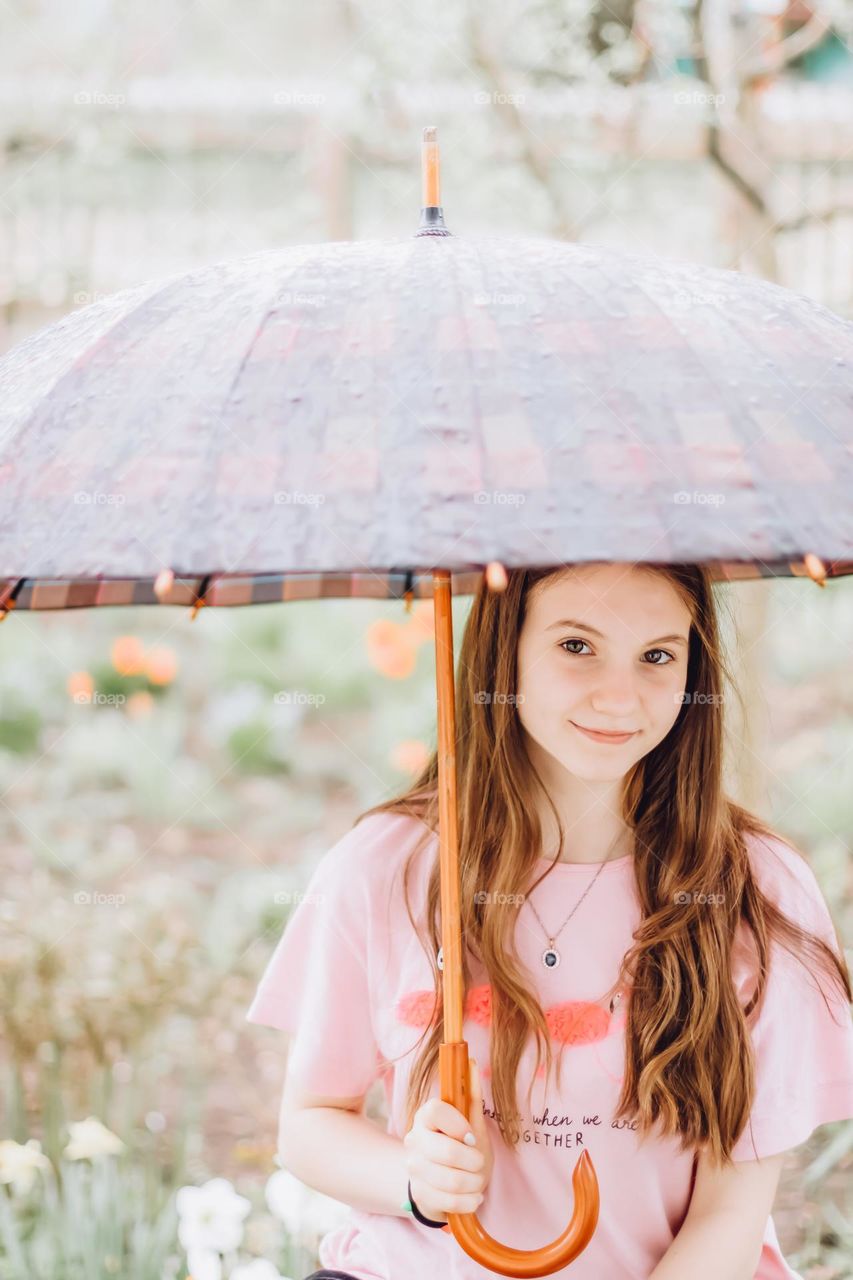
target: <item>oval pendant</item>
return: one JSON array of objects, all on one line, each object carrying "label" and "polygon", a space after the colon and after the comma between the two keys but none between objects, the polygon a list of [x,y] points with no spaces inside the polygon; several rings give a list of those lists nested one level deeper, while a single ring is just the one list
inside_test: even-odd
[{"label": "oval pendant", "polygon": [[443,949],[444,948],[440,947],[437,956],[437,966],[440,971],[443,971]]},{"label": "oval pendant", "polygon": [[560,956],[558,951],[553,947],[548,947],[542,954],[542,961],[545,967],[551,969],[558,966],[560,962]]}]

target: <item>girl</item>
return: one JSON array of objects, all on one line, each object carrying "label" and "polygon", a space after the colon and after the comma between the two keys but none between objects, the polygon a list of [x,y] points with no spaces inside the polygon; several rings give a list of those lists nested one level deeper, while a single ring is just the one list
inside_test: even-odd
[{"label": "girl", "polygon": [[[491,1277],[460,1248],[446,1224],[448,1213],[476,1213],[487,1231],[504,1243],[527,1250],[551,1242],[571,1217],[571,1172],[584,1149],[591,1155],[600,1188],[600,1217],[590,1244],[562,1274],[576,1280],[774,1280],[795,1275],[781,1256],[770,1213],[784,1156],[823,1123],[853,1116],[853,1034],[850,979],[834,926],[814,873],[797,850],[723,791],[724,662],[711,580],[704,566],[589,564],[510,573],[505,592],[478,591],[466,625],[457,673],[458,791],[466,1037],[472,1058],[472,1123],[439,1097],[437,1063],[442,1031],[436,754],[404,796],[369,809],[321,860],[266,969],[247,1018],[293,1033],[281,1109],[279,1141],[282,1164],[304,1183],[354,1207],[350,1219],[320,1242],[321,1276],[398,1280]],[[374,1080],[382,1080],[389,1113],[387,1133],[361,1111]]]}]

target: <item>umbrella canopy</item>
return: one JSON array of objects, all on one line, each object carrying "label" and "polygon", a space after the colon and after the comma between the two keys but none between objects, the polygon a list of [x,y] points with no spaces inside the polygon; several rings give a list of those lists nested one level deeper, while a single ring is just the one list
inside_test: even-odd
[{"label": "umbrella canopy", "polygon": [[[23,341],[0,362],[0,598],[32,609],[167,602],[230,605],[315,596],[431,594],[431,566],[451,568],[454,592],[474,590],[483,566],[494,559],[510,566],[596,560],[704,561],[717,578],[804,573],[807,552],[819,555],[829,577],[853,571],[853,324],[780,287],[731,272],[549,240],[423,235],[393,241],[305,245],[264,252],[142,285],[87,306]],[[163,570],[174,572],[175,584],[155,593],[154,583]]]}]

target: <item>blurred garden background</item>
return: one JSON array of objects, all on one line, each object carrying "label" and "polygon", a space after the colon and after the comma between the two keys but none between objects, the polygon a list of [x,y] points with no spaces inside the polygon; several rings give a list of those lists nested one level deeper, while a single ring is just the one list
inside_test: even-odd
[{"label": "blurred garden background", "polygon": [[[318,1238],[341,1208],[299,1186],[274,1163],[286,1037],[245,1023],[245,1013],[270,952],[317,860],[362,810],[406,784],[435,739],[431,606],[331,600],[243,609],[105,609],[8,615],[0,628],[0,990],[2,1009],[0,1168],[0,1280],[185,1280],[189,1249],[209,1264],[194,1280],[272,1280],[311,1271]],[[853,0],[610,0],[462,1],[436,9],[327,0],[318,4],[80,0],[74,5],[0,0],[0,348],[105,294],[196,265],[292,242],[411,235],[420,209],[420,129],[439,126],[445,215],[452,231],[540,234],[657,252],[772,278],[853,317]],[[812,863],[848,949],[853,938],[853,585],[777,580],[717,588],[744,703],[730,726],[729,789],[798,844]],[[786,1256],[810,1280],[853,1276],[853,1124],[825,1126],[787,1161],[774,1213]],[[457,644],[469,602],[453,603]],[[368,1107],[382,1116],[378,1089]]]}]

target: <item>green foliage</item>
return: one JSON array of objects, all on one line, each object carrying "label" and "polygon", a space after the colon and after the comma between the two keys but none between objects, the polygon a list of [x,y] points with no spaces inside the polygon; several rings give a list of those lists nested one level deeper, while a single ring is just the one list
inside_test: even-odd
[{"label": "green foliage", "polygon": [[169,1258],[175,1254],[176,1218],[173,1195],[155,1175],[155,1171],[136,1160],[103,1157],[97,1160],[61,1161],[58,1175],[51,1169],[43,1178],[44,1197],[34,1194],[22,1205],[0,1192],[0,1230],[3,1246],[0,1271],[3,1280],[154,1280],[162,1280]]},{"label": "green foliage", "polygon": [[0,717],[0,748],[21,755],[33,754],[38,747],[41,730],[41,718],[33,708],[24,708],[17,712],[6,710]]}]

